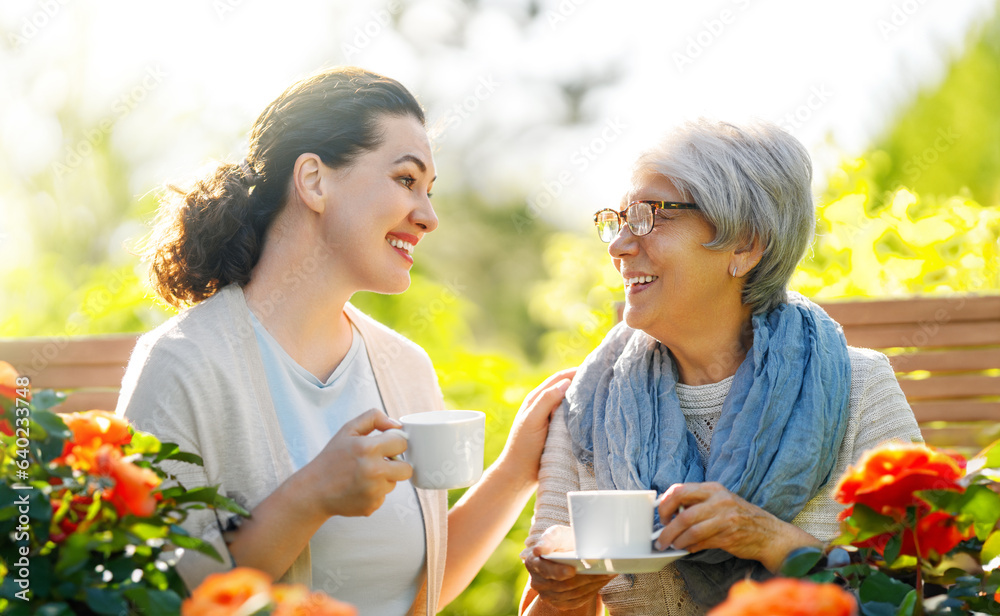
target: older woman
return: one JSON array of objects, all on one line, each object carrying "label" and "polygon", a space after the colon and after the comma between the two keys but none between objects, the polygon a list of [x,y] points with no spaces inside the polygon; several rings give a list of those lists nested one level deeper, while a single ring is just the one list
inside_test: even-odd
[{"label": "older woman", "polygon": [[[625,284],[624,322],[613,329],[581,367],[562,407],[554,414],[543,456],[534,522],[523,557],[532,579],[522,602],[522,613],[600,614],[605,604],[612,614],[697,614],[723,599],[730,583],[745,576],[766,577],[797,547],[819,544],[837,535],[840,506],[831,499],[831,485],[863,451],[887,439],[921,440],[920,432],[886,358],[877,352],[848,347],[840,328],[816,304],[786,290],[788,280],[810,243],[814,225],[810,157],[798,141],[772,124],[736,125],[701,121],[684,125],[639,159],[620,209],[599,211],[594,221]],[[655,573],[614,576],[576,575],[574,568],[543,559],[544,554],[573,547],[568,532],[567,491],[597,489],[655,489],[659,495],[657,525],[665,524],[655,546],[686,549],[692,554]]]}]

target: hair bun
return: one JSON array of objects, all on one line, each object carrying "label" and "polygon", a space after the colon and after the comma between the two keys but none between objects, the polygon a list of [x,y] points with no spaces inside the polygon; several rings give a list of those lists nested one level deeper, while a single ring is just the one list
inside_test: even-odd
[{"label": "hair bun", "polygon": [[261,178],[260,175],[255,172],[252,166],[246,158],[239,165],[241,176],[246,185],[251,187],[257,184]]}]

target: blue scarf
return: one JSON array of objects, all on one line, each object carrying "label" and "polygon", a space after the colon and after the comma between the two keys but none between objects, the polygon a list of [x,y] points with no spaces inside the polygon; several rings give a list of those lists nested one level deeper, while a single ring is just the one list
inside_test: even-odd
[{"label": "blue scarf", "polygon": [[[703,468],[694,435],[688,431],[676,392],[677,372],[667,348],[649,335],[619,323],[583,362],[562,404],[576,459],[593,472],[599,489],[654,489],[660,495],[675,483],[714,481],[753,504],[786,521],[791,521],[830,479],[846,426],[850,387],[851,367],[843,331],[821,308],[796,293],[788,293],[788,301],[769,312],[753,316],[753,346],[737,370],[712,437],[709,460]],[[767,577],[767,572],[759,562],[738,559],[721,550],[704,550],[676,562],[694,599],[705,606],[723,601],[730,584],[749,575],[755,578]]]}]

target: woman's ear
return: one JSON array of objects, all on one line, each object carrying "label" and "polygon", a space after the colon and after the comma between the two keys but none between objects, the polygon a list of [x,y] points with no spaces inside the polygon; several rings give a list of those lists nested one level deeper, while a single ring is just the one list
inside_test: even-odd
[{"label": "woman's ear", "polygon": [[764,249],[764,245],[759,238],[755,236],[751,241],[734,251],[730,265],[730,272],[734,278],[740,278],[746,275],[758,264],[762,257]]},{"label": "woman's ear", "polygon": [[294,194],[301,203],[318,214],[322,214],[326,205],[323,180],[324,172],[327,168],[318,155],[311,153],[303,153],[297,158],[293,168],[292,179]]}]

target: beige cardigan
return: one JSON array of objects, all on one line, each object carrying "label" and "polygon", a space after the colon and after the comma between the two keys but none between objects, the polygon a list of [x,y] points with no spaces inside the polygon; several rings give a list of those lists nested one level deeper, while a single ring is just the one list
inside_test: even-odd
[{"label": "beige cardigan", "polygon": [[[233,284],[141,337],[129,360],[116,413],[124,416],[136,427],[204,458],[204,467],[183,463],[163,464],[187,488],[219,484],[221,493],[251,511],[293,473],[292,463],[280,430],[242,289]],[[347,304],[344,311],[363,337],[386,412],[396,418],[407,412],[444,409],[443,398],[430,359],[420,347]],[[417,615],[436,614],[444,575],[447,534],[447,492],[417,490],[419,510],[424,522],[427,560],[425,580],[410,612]],[[198,585],[208,574],[229,569],[233,561],[222,535],[239,517],[224,511],[194,510],[182,526],[191,534],[210,542],[226,560],[225,564],[188,549],[177,566],[189,589]],[[311,585],[311,559],[308,545],[280,581]]]}]

